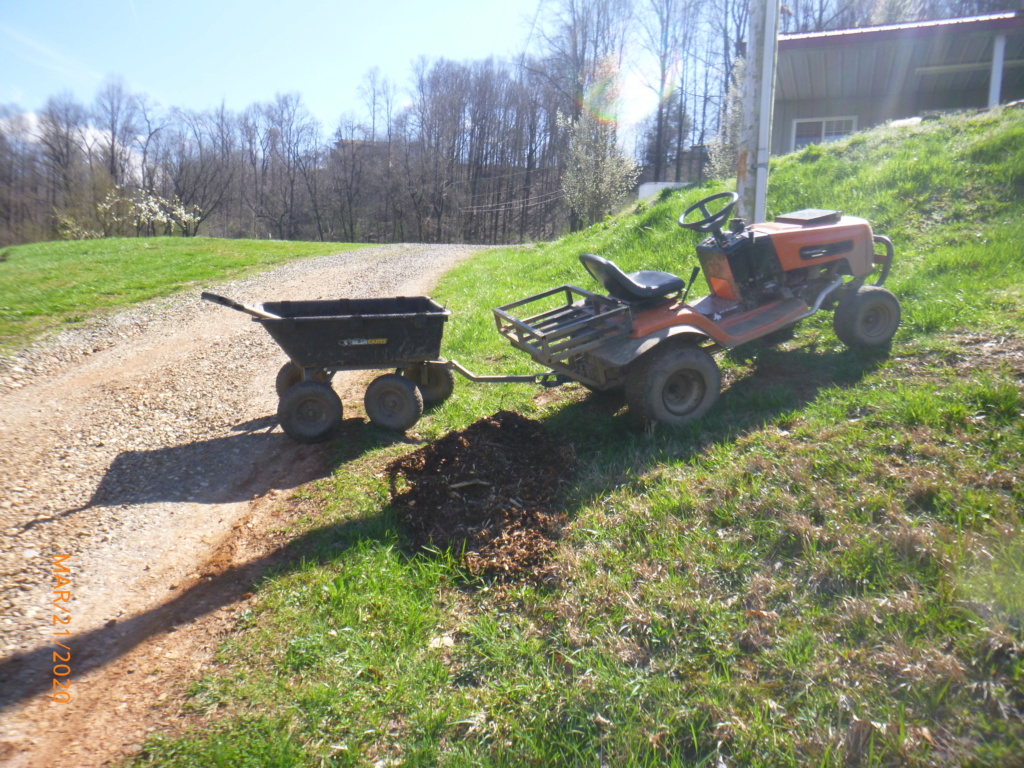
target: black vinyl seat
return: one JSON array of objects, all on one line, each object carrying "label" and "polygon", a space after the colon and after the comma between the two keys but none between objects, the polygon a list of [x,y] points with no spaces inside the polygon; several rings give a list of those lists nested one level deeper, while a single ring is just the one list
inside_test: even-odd
[{"label": "black vinyl seat", "polygon": [[681,278],[670,273],[655,271],[642,271],[626,274],[615,263],[596,255],[583,253],[578,258],[590,274],[603,286],[610,296],[634,304],[652,302],[684,289],[685,281]]}]

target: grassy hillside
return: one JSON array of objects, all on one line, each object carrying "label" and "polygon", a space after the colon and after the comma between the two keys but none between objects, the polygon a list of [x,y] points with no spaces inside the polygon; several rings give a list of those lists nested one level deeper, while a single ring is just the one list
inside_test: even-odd
[{"label": "grassy hillside", "polygon": [[[475,765],[757,766],[1020,765],[1024,723],[1024,489],[1024,376],[1023,249],[1024,111],[1007,111],[866,133],[774,161],[769,203],[774,213],[806,207],[836,208],[868,218],[896,243],[897,259],[888,285],[903,302],[905,321],[889,353],[864,354],[841,348],[824,313],[802,323],[794,339],[778,346],[752,345],[720,358],[727,389],[708,418],[686,430],[643,430],[615,403],[572,385],[548,392],[531,387],[458,384],[455,396],[416,427],[429,440],[504,408],[541,420],[549,434],[573,444],[580,464],[561,500],[569,519],[546,578],[493,582],[472,577],[456,552],[417,552],[390,502],[382,467],[410,448],[367,425],[337,442],[338,470],[315,491],[323,509],[294,529],[302,557],[261,584],[237,634],[220,652],[218,665],[191,687],[186,707],[198,725],[183,736],[152,738],[139,765]],[[489,308],[563,282],[594,288],[575,258],[581,250],[602,253],[626,267],[689,271],[695,238],[674,223],[687,204],[720,188],[712,186],[663,199],[558,242],[484,254],[451,273],[436,294],[454,311],[443,352],[481,373],[536,370],[495,333]]]},{"label": "grassy hillside", "polygon": [[141,301],[170,294],[199,282],[234,278],[299,257],[331,254],[357,246],[346,244],[192,238],[111,238],[98,240],[42,243],[5,248],[0,266],[0,350],[19,347],[39,335],[74,324],[98,312],[118,309]]}]

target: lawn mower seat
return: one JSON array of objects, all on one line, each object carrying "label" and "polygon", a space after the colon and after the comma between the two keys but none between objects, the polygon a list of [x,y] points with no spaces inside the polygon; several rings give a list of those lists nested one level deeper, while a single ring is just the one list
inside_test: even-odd
[{"label": "lawn mower seat", "polygon": [[685,280],[670,273],[655,271],[641,271],[627,274],[622,272],[620,268],[612,262],[599,256],[584,253],[579,256],[580,261],[589,273],[603,286],[610,296],[632,304],[638,304],[656,301],[685,288]]}]

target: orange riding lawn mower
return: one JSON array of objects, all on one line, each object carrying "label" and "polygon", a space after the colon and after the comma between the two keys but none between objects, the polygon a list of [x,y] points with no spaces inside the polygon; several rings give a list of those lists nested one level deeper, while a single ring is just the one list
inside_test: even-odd
[{"label": "orange riding lawn mower", "polygon": [[[453,393],[455,372],[476,383],[522,382],[552,387],[573,380],[595,391],[624,391],[630,410],[644,422],[682,425],[701,417],[718,399],[722,382],[714,354],[788,329],[822,309],[834,309],[834,332],[849,347],[868,348],[888,345],[900,324],[900,303],[883,285],[895,256],[890,239],[873,234],[869,222],[834,211],[809,209],[777,217],[774,222],[749,225],[731,216],[739,196],[728,191],[702,199],[681,214],[680,226],[709,235],[696,249],[700,264],[686,280],[669,272],[643,271],[626,274],[610,261],[590,253],[579,256],[584,267],[608,292],[602,296],[568,284],[492,309],[499,333],[550,370],[539,374],[478,377],[457,362],[439,357],[442,333],[450,312],[428,297],[271,302],[252,307],[204,291],[202,298],[253,315],[290,358],[277,375],[278,419],[285,432],[300,442],[325,441],[341,422],[342,404],[330,383],[338,371],[385,369],[366,389],[364,406],[371,423],[402,432],[417,423],[425,407],[441,403]],[[691,305],[686,299],[702,268],[711,293]]]},{"label": "orange riding lawn mower", "polygon": [[[696,249],[701,267],[694,267],[688,281],[671,273],[644,271],[626,274],[610,261],[590,253],[579,256],[584,267],[607,291],[606,297],[566,285],[494,309],[499,330],[512,344],[552,370],[595,391],[624,390],[629,409],[643,422],[681,425],[699,418],[717,401],[722,379],[713,354],[791,329],[796,323],[823,309],[834,309],[833,327],[840,341],[852,348],[879,348],[891,342],[900,322],[900,303],[884,286],[895,254],[890,239],[874,234],[868,221],[831,210],[808,209],[776,217],[773,222],[749,225],[731,216],[739,196],[727,191],[700,200],[680,215],[679,226],[709,235]],[[687,303],[688,292],[702,269],[711,293],[692,304]],[[546,303],[554,305],[523,319],[512,315],[538,310]]]}]

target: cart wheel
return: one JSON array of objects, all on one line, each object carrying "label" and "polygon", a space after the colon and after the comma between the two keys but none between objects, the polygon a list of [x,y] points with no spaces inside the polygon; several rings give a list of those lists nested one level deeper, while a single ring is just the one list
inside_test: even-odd
[{"label": "cart wheel", "polygon": [[680,426],[699,418],[718,400],[721,387],[720,373],[714,358],[706,351],[694,346],[667,345],[655,349],[635,362],[627,374],[626,395],[630,410],[644,423],[657,422],[675,426]]},{"label": "cart wheel", "polygon": [[278,409],[278,419],[285,432],[296,441],[307,443],[313,443],[325,440],[341,421],[343,408],[340,398],[328,385],[313,381],[301,381],[288,389],[280,399]]},{"label": "cart wheel", "polygon": [[411,380],[400,375],[391,373],[380,376],[373,380],[367,389],[364,398],[365,410],[371,422],[383,428],[404,431],[414,425],[423,414],[423,398],[418,388]]},{"label": "cart wheel", "polygon": [[414,383],[421,393],[424,407],[428,408],[442,403],[450,397],[453,392],[455,384],[454,374],[450,368],[444,365],[433,363],[425,363],[401,369],[400,373]]},{"label": "cart wheel", "polygon": [[275,386],[278,397],[281,399],[290,388],[303,380],[302,369],[290,361],[284,364],[277,374],[275,382]]},{"label": "cart wheel", "polygon": [[[303,372],[301,367],[290,361],[283,365],[276,376],[275,385],[276,391],[279,398],[283,397],[290,388],[303,380]],[[322,369],[319,369],[311,372],[311,380],[325,384],[329,384],[331,380],[332,376]]]}]

